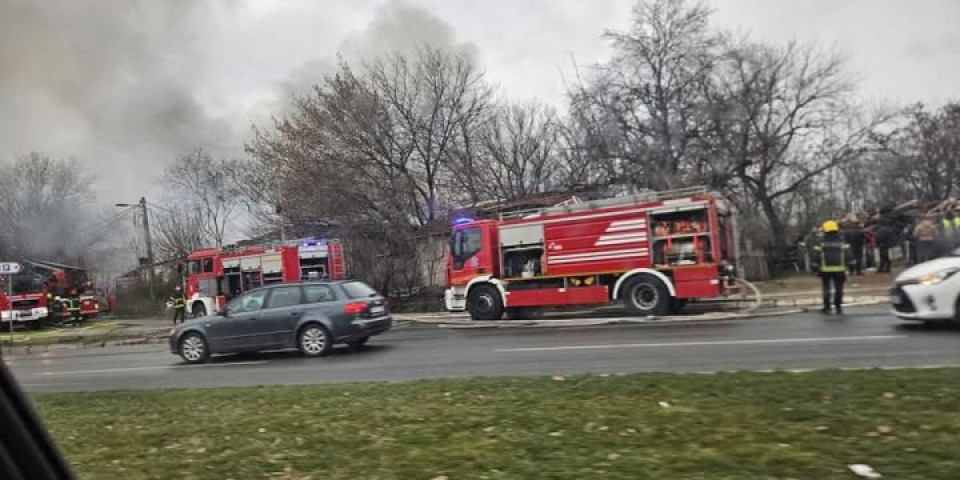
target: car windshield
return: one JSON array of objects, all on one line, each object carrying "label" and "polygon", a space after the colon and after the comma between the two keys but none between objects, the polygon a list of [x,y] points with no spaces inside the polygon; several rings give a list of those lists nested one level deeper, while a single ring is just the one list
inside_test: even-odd
[{"label": "car windshield", "polygon": [[355,299],[373,297],[380,295],[373,288],[362,282],[350,282],[342,284],[343,289],[349,297]]}]

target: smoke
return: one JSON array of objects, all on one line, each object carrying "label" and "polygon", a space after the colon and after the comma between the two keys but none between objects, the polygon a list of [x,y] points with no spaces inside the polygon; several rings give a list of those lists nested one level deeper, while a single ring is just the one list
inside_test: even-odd
[{"label": "smoke", "polygon": [[201,145],[213,150],[237,150],[229,124],[209,114],[192,93],[192,87],[199,79],[196,33],[211,13],[227,3],[207,4],[205,10],[199,2],[164,1],[58,0],[0,0],[0,124],[0,159],[7,160],[34,150],[56,157],[76,156],[99,188],[100,197],[111,196],[107,201],[129,200],[147,192],[164,165],[180,153]]},{"label": "smoke", "polygon": [[260,109],[275,115],[286,111],[292,98],[309,93],[313,86],[322,82],[323,77],[336,71],[338,60],[344,61],[355,68],[379,56],[390,54],[409,55],[426,46],[449,49],[463,54],[476,61],[479,51],[473,43],[458,41],[455,30],[450,24],[421,7],[399,0],[392,0],[378,7],[372,20],[363,30],[346,37],[339,44],[335,55],[326,55],[305,62],[277,85],[277,97]]},{"label": "smoke", "polygon": [[[209,86],[234,81],[223,77],[245,71],[236,67],[246,61],[241,47],[210,44],[237,27],[231,23],[242,13],[256,9],[253,5],[230,0],[207,2],[152,0],[0,0],[0,164],[10,164],[34,151],[53,158],[76,158],[85,178],[89,178],[95,200],[87,205],[85,224],[104,220],[118,211],[111,204],[136,202],[142,195],[159,200],[164,192],[159,182],[165,168],[179,156],[201,148],[219,158],[240,158],[251,123],[269,127],[269,117],[283,115],[295,95],[302,95],[336,69],[338,57],[354,65],[388,52],[411,53],[425,44],[454,49],[476,56],[474,45],[458,41],[454,28],[425,9],[396,0],[382,4],[357,31],[320,47],[314,59],[305,58],[299,67],[274,73],[264,88],[242,99],[211,98]],[[45,234],[41,253],[55,257],[69,239]],[[111,227],[126,231],[108,239],[112,247],[123,244],[132,224],[127,220]],[[36,219],[41,226],[56,224],[56,216]],[[130,262],[135,256],[109,254],[114,261]],[[291,55],[281,44],[276,55]],[[220,71],[225,65],[235,68],[229,74]]]}]

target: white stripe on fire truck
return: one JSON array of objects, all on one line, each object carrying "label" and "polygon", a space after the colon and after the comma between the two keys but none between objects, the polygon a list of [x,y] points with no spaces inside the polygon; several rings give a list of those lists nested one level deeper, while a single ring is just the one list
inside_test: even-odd
[{"label": "white stripe on fire truck", "polygon": [[600,236],[599,239],[600,241],[607,240],[642,237],[646,238],[647,234],[644,230],[643,232],[633,232],[613,234],[605,234]]},{"label": "white stripe on fire truck", "polygon": [[606,240],[602,238],[595,243],[594,246],[619,245],[622,244],[639,243],[644,242],[648,239],[645,235],[640,237],[634,237],[624,238],[618,239]]},{"label": "white stripe on fire truck", "polygon": [[646,219],[633,219],[631,220],[622,220],[614,221],[610,223],[610,227],[618,227],[632,225],[646,225]]},{"label": "white stripe on fire truck", "polygon": [[558,260],[552,259],[548,260],[548,264],[562,264],[592,261],[615,260],[625,258],[642,257],[646,257],[650,254],[646,251],[627,254],[607,255],[603,256],[582,258],[562,259]]},{"label": "white stripe on fire truck", "polygon": [[549,259],[560,259],[587,258],[597,256],[626,254],[644,252],[649,250],[646,248],[630,248],[632,249],[612,250],[608,250],[596,252],[583,253],[556,255],[551,255]]},{"label": "white stripe on fire truck", "polygon": [[642,224],[640,225],[612,226],[606,229],[607,233],[611,232],[626,231],[646,231],[647,226]]}]

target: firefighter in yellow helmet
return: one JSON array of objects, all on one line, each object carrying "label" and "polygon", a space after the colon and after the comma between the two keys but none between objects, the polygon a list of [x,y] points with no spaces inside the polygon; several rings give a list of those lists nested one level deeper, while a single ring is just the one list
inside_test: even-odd
[{"label": "firefighter in yellow helmet", "polygon": [[811,258],[811,263],[815,273],[819,274],[822,284],[823,306],[822,312],[828,315],[831,311],[831,283],[833,287],[832,301],[837,313],[842,315],[843,290],[846,277],[846,272],[852,264],[854,259],[852,254],[850,245],[845,242],[840,233],[838,222],[831,220],[824,222],[821,228],[823,236],[819,244],[814,246]]}]

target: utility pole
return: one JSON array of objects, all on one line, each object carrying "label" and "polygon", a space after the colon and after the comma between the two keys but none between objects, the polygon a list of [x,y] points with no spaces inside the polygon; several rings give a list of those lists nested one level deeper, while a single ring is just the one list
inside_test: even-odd
[{"label": "utility pole", "polygon": [[151,299],[155,301],[157,299],[156,276],[154,266],[155,260],[154,260],[151,236],[150,234],[148,212],[148,205],[144,196],[142,196],[137,204],[121,203],[116,203],[115,206],[122,208],[131,208],[139,206],[143,217],[142,225],[144,230],[144,237],[146,244],[146,251],[148,267],[148,280],[150,289]]},{"label": "utility pole", "polygon": [[151,299],[155,301],[157,299],[156,282],[152,244],[149,226],[147,203],[145,197],[141,197],[140,201],[141,213],[143,216],[143,225],[146,244],[146,251],[148,266],[148,280],[150,284]]}]

